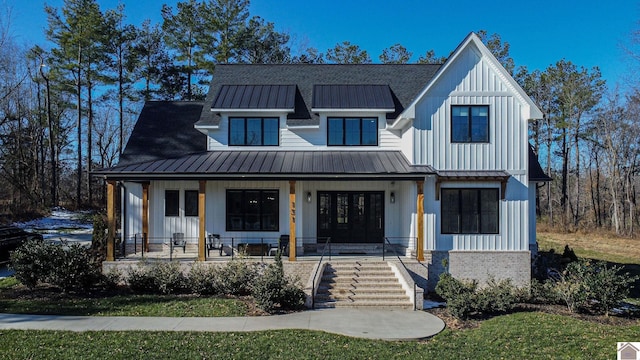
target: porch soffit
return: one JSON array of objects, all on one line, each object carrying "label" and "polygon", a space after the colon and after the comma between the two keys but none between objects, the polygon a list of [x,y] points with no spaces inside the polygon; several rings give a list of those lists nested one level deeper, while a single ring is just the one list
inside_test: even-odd
[{"label": "porch soffit", "polygon": [[413,166],[400,151],[217,151],[198,153],[176,158],[144,162],[97,170],[92,174],[111,179],[132,180],[155,179],[288,179],[314,179],[337,180],[346,178],[369,179],[420,179],[427,175],[437,173],[431,166]]}]

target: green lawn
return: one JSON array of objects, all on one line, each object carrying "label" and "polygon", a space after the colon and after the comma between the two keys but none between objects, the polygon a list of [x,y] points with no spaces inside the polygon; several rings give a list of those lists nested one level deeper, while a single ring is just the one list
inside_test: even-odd
[{"label": "green lawn", "polygon": [[485,321],[477,328],[457,331],[447,330],[426,342],[390,342],[359,339],[312,331],[292,330],[239,333],[157,332],[88,332],[80,333],[53,331],[0,331],[0,359],[74,359],[78,358],[111,359],[332,359],[486,359],[509,358],[542,359],[610,359],[616,357],[616,341],[637,341],[640,337],[640,325],[630,326],[618,326],[602,325],[573,319],[569,317],[530,312],[501,316]]},{"label": "green lawn", "polygon": [[181,296],[136,295],[119,296],[96,298],[69,298],[52,300],[48,299],[8,299],[0,298],[0,313],[43,314],[94,316],[157,316],[180,317],[206,317],[243,316],[247,315],[247,306],[242,300],[208,297]]}]

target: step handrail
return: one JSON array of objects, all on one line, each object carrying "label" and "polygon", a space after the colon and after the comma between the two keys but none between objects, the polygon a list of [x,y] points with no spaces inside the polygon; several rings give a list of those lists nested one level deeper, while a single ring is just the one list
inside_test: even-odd
[{"label": "step handrail", "polygon": [[[393,249],[394,254],[397,258],[404,268],[406,273],[410,274],[410,273],[407,267],[402,260],[395,249],[393,248],[391,243],[388,237],[384,237],[383,248],[383,260],[384,258],[384,246],[387,242],[389,246],[389,249]],[[417,286],[415,280],[411,279],[413,280],[413,299],[413,311],[417,310]]]},{"label": "step handrail", "polygon": [[[331,237],[327,237],[322,253],[315,271],[314,276],[312,282],[312,286],[311,293],[312,303],[311,305],[312,309],[315,309],[315,301],[316,285],[316,281],[319,269],[321,268],[321,265],[327,248],[330,247],[330,243]],[[331,261],[331,252],[329,249],[329,258]]]}]

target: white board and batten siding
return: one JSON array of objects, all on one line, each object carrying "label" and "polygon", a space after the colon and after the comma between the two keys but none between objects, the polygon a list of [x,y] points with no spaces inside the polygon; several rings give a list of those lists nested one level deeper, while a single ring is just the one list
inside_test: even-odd
[{"label": "white board and batten siding", "polygon": [[[274,147],[274,150],[344,150],[344,147],[336,146],[327,146],[327,117],[347,117],[351,116],[364,117],[377,117],[379,134],[378,141],[378,146],[374,147],[370,146],[360,146],[362,147],[351,146],[347,147],[351,151],[364,150],[399,150],[401,145],[401,138],[393,132],[388,130],[386,126],[386,115],[379,113],[371,113],[367,112],[354,114],[350,113],[324,113],[320,114],[320,121],[318,126],[302,127],[288,127],[286,124],[286,115],[279,116],[280,120],[280,143],[278,147]],[[228,119],[230,115],[226,114],[222,114],[220,124],[218,129],[210,129],[208,132],[208,150],[212,151],[217,150],[269,150],[269,147],[232,146],[228,146],[229,141],[228,136],[229,124]],[[251,115],[247,114],[241,115],[234,114],[233,117],[238,116],[255,117],[255,114]]]},{"label": "white board and batten siding", "polygon": [[[431,165],[438,170],[505,170],[512,176],[507,185],[505,200],[500,202],[500,233],[495,235],[449,235],[440,233],[440,205],[433,197],[425,195],[425,201],[437,202],[425,206],[426,248],[430,250],[489,250],[510,251],[529,250],[529,194],[527,177],[528,157],[527,123],[529,107],[507,81],[490,60],[486,58],[473,46],[468,46],[416,105],[412,131],[403,133],[403,137],[411,137],[414,145],[412,154],[406,155],[417,164]],[[452,105],[489,105],[489,143],[451,143],[451,109]],[[487,187],[500,188],[500,183],[444,182],[441,187]],[[433,190],[431,183],[427,182],[425,192]],[[429,236],[436,236],[435,244],[430,240]]]}]

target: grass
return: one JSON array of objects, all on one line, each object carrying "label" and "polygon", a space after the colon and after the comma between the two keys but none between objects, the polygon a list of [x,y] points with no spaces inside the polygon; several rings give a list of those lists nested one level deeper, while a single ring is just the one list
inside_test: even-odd
[{"label": "grass", "polygon": [[314,331],[290,330],[237,333],[161,332],[85,332],[81,333],[58,331],[1,331],[0,336],[0,359],[53,359],[100,358],[119,359],[143,358],[182,359],[402,359],[406,358],[425,359],[500,358],[553,359],[607,359],[616,357],[616,341],[636,341],[640,336],[640,325],[626,326],[615,326],[592,323],[558,315],[531,312],[500,316],[483,322],[477,328],[457,331],[447,330],[429,340],[422,342],[389,342],[353,338]]},{"label": "grass", "polygon": [[19,284],[19,282],[15,277],[11,276],[9,277],[8,277],[0,279],[0,290],[13,288],[15,286]]},{"label": "grass", "polygon": [[541,250],[549,250],[553,248],[557,252],[562,253],[565,245],[569,245],[575,252],[577,256],[586,258],[602,260],[614,263],[623,264],[640,264],[640,239],[634,239],[618,237],[603,233],[570,233],[542,232],[538,231],[537,238]]},{"label": "grass", "polygon": [[134,295],[120,295],[115,296],[96,298],[78,298],[44,299],[14,299],[0,298],[0,312],[7,313],[58,315],[97,316],[155,316],[178,317],[210,317],[247,316],[248,306],[240,299],[206,297],[184,296]]}]

